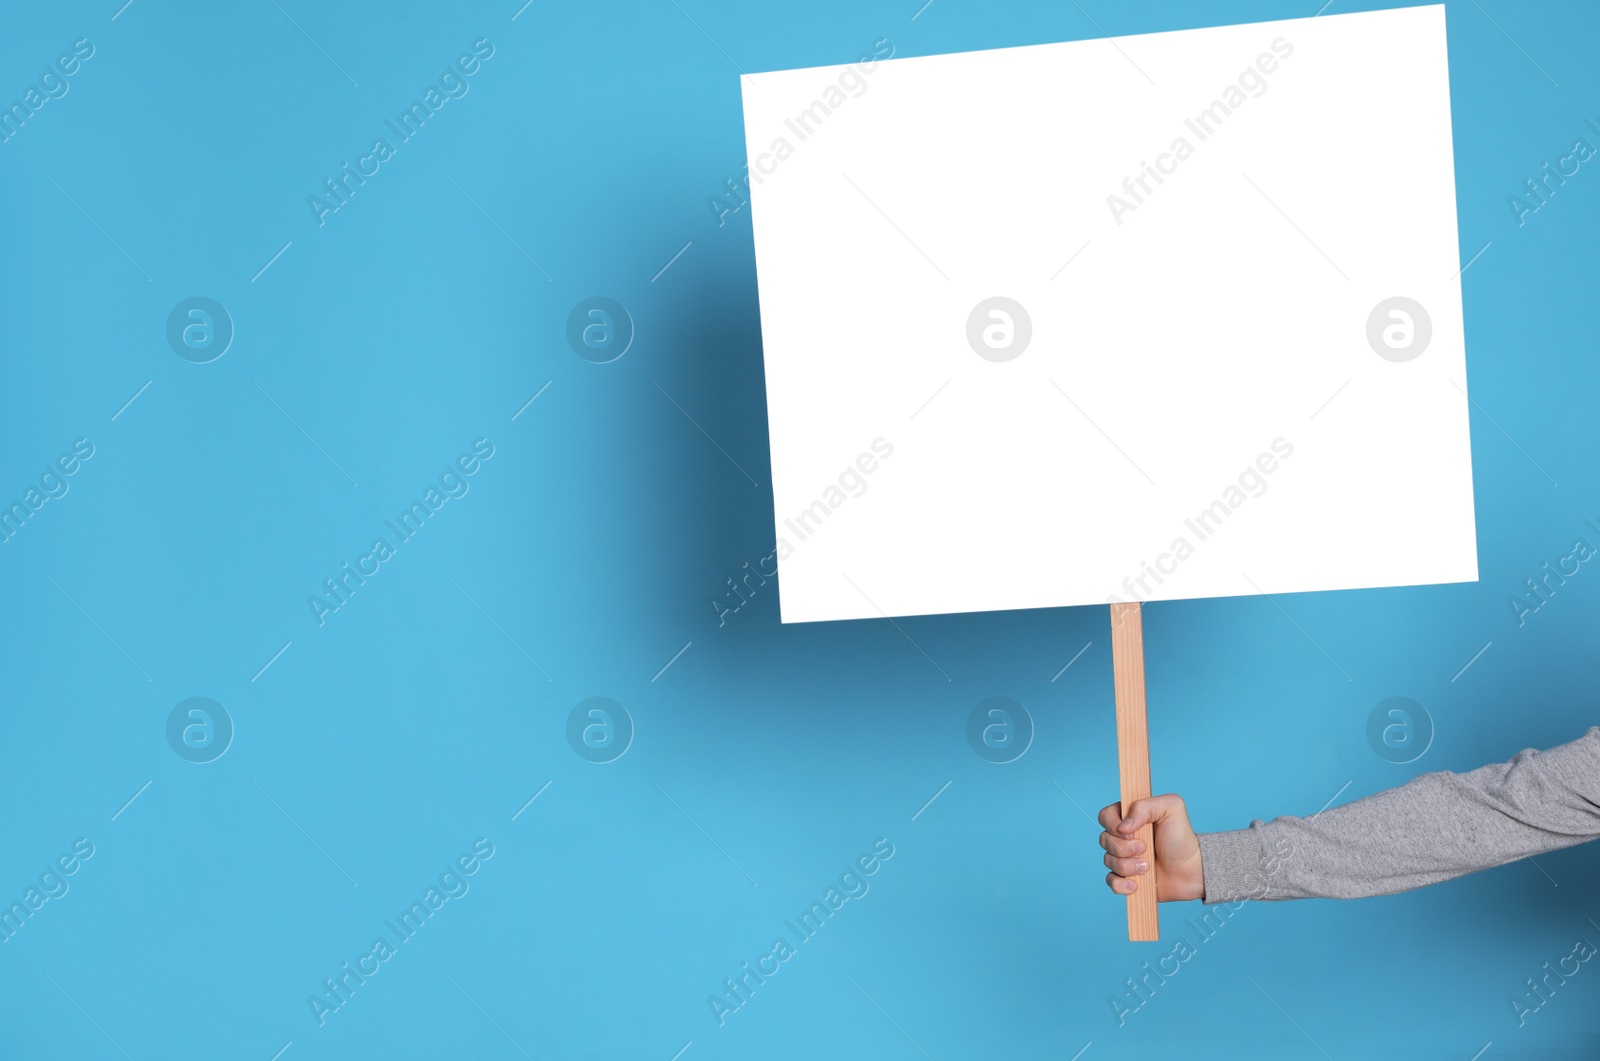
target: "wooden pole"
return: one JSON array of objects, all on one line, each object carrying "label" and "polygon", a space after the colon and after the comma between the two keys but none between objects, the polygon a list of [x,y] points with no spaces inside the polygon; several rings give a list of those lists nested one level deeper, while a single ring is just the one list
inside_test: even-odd
[{"label": "wooden pole", "polygon": [[[1124,815],[1133,801],[1151,796],[1141,607],[1140,603],[1111,603],[1112,642],[1119,763],[1121,808]],[[1159,939],[1157,872],[1152,826],[1147,824],[1134,835],[1144,842],[1149,871],[1138,878],[1138,890],[1126,897],[1129,941],[1155,941]]]}]

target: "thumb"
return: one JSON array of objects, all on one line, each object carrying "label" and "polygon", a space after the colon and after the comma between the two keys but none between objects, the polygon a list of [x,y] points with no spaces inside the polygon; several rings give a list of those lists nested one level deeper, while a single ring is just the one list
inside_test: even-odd
[{"label": "thumb", "polygon": [[1172,818],[1182,821],[1187,821],[1186,810],[1182,798],[1175,794],[1166,794],[1134,800],[1126,809],[1125,817],[1117,826],[1116,832],[1124,836],[1131,836],[1140,828],[1148,824],[1156,824]]}]

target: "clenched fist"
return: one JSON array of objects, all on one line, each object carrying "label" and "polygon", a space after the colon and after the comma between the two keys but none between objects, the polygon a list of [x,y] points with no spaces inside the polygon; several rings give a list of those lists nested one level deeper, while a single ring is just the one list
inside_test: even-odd
[{"label": "clenched fist", "polygon": [[1160,866],[1157,882],[1158,902],[1182,901],[1204,898],[1204,882],[1200,845],[1189,822],[1184,801],[1177,794],[1165,794],[1133,801],[1125,818],[1119,802],[1108,805],[1099,814],[1099,822],[1105,830],[1099,837],[1100,846],[1106,851],[1104,861],[1111,871],[1106,878],[1107,885],[1118,895],[1129,895],[1140,887],[1138,877],[1149,871],[1149,855],[1143,842],[1133,835],[1143,825],[1153,823],[1155,857]]}]

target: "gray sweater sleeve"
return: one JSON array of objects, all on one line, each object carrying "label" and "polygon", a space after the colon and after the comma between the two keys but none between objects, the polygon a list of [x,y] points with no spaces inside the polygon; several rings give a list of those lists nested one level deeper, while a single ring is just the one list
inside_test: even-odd
[{"label": "gray sweater sleeve", "polygon": [[1268,823],[1256,818],[1247,829],[1199,834],[1204,882],[1203,902],[1208,905],[1245,899],[1354,898],[1401,892],[1600,837],[1600,725],[1575,741],[1544,751],[1525,749],[1509,760],[1463,773],[1437,772],[1422,774],[1405,784],[1305,818],[1280,816]]}]

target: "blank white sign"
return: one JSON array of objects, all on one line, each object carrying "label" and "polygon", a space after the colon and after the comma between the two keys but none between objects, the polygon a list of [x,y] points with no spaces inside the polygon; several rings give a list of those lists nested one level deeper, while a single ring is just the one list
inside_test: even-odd
[{"label": "blank white sign", "polygon": [[763,73],[742,80],[769,413],[782,621],[787,622],[1469,581],[1477,577],[1444,10],[1433,6]]}]

